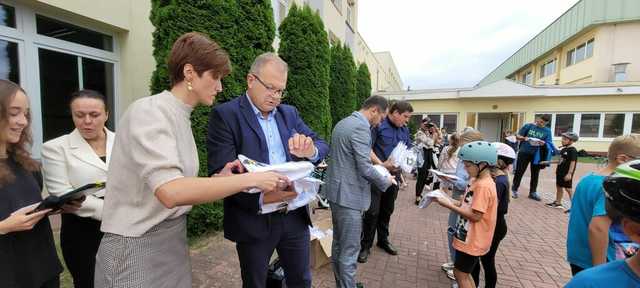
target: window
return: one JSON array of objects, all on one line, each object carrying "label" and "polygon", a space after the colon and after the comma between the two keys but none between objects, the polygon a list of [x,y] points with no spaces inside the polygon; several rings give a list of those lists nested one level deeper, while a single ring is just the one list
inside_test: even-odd
[{"label": "window", "polygon": [[15,83],[20,83],[19,72],[18,51],[18,47],[17,43],[12,42],[3,40],[0,40],[0,79],[4,79],[12,81]]},{"label": "window", "polygon": [[594,40],[593,38],[586,43],[586,58],[589,58],[593,56]]},{"label": "window", "polygon": [[583,44],[578,45],[576,48],[572,49],[567,52],[567,58],[566,65],[567,67],[580,62],[584,60],[593,56],[593,51],[594,39],[590,39],[590,40]]},{"label": "window", "polygon": [[532,71],[529,71],[525,73],[523,79],[523,83],[527,84],[528,85],[532,85],[533,83],[533,78]]},{"label": "window", "polygon": [[559,137],[561,136],[561,134],[569,131],[573,131],[574,116],[576,115],[572,114],[556,114],[555,117],[555,123],[554,136]]},{"label": "window", "polygon": [[71,42],[91,47],[113,52],[113,38],[110,36],[73,25],[39,15],[36,15],[36,29],[38,34]]},{"label": "window", "polygon": [[547,62],[541,66],[541,74],[540,79],[553,74],[554,72],[555,74],[555,65],[556,59],[554,59]]},{"label": "window", "polygon": [[428,114],[426,115],[430,120],[430,121],[434,123],[439,127],[441,126],[441,114]]},{"label": "window", "polygon": [[579,46],[578,46],[575,51],[575,63],[581,62],[581,61],[585,59],[585,52],[586,48],[584,47],[587,45],[583,44]]},{"label": "window", "polygon": [[601,114],[600,113],[596,114],[581,114],[580,133],[580,137],[599,137],[599,127]]},{"label": "window", "polygon": [[640,133],[640,113],[634,113],[632,116],[631,133]]},{"label": "window", "polygon": [[[42,110],[43,130],[44,141],[63,135],[73,130],[73,124],[68,107],[71,94],[75,91],[82,89],[96,90],[104,95],[107,101],[107,109],[113,112],[113,64],[41,48],[38,49],[40,68],[40,94],[42,106],[48,108]],[[113,130],[113,120],[109,119],[107,124],[108,128]]]},{"label": "window", "polygon": [[614,68],[614,82],[622,82],[626,81],[626,68],[629,63],[615,63],[617,64],[613,64]]},{"label": "window", "polygon": [[575,64],[575,49],[573,49],[567,52],[567,58],[566,65],[567,67],[572,65]]},{"label": "window", "polygon": [[4,4],[0,4],[0,26],[4,26],[13,28],[17,28],[16,27],[15,8]]},{"label": "window", "polygon": [[446,129],[447,133],[452,133],[456,131],[457,131],[457,115],[455,114],[446,114],[444,115],[443,116],[443,123],[442,127]]},{"label": "window", "polygon": [[429,118],[431,122],[435,123],[437,127],[446,129],[448,133],[451,133],[457,130],[457,114],[432,113],[428,114],[424,115],[424,116]]},{"label": "window", "polygon": [[604,118],[603,137],[606,138],[614,138],[618,136],[623,135],[625,116],[625,114],[621,113],[606,113]]}]

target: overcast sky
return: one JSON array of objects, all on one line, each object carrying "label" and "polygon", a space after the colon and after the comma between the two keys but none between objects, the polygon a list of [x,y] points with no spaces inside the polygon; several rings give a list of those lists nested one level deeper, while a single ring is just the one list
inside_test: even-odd
[{"label": "overcast sky", "polygon": [[402,78],[405,90],[409,85],[412,90],[435,88],[460,88],[473,86],[578,1],[574,0],[541,0],[533,1],[489,0],[359,0],[358,29],[373,52],[390,51]]}]

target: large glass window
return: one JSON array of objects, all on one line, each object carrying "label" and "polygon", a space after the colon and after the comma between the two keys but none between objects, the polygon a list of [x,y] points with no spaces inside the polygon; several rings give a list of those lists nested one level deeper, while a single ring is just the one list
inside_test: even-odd
[{"label": "large glass window", "polygon": [[36,15],[36,25],[37,33],[43,35],[91,47],[108,51],[113,51],[113,38],[110,36],[56,20],[45,17],[40,15]]},{"label": "large glass window", "polygon": [[0,40],[0,79],[6,79],[14,82],[20,84],[19,72],[18,51],[18,44],[10,41]]},{"label": "large glass window", "polygon": [[573,131],[574,114],[556,114],[555,123],[554,136],[560,137],[562,133],[568,132],[569,131]]},{"label": "large glass window", "polygon": [[605,114],[604,123],[603,138],[614,138],[618,136],[623,135],[624,126],[625,114],[621,113],[614,113],[616,114],[610,113]]},{"label": "large glass window", "polygon": [[581,114],[580,133],[580,137],[599,137],[599,126],[601,114]]},{"label": "large glass window", "polygon": [[551,75],[554,73],[555,73],[555,64],[556,60],[554,59],[546,63],[541,66],[541,78]]},{"label": "large glass window", "polygon": [[[73,130],[73,122],[70,115],[69,104],[71,94],[80,89],[89,89],[98,91],[106,97],[108,110],[113,111],[113,64],[41,48],[38,50],[40,65],[40,92],[42,107],[43,133],[44,141],[66,134]],[[113,116],[106,125],[113,130]]]},{"label": "large glass window", "polygon": [[586,43],[586,58],[589,58],[593,56],[594,40],[593,38]]},{"label": "large glass window", "polygon": [[430,121],[434,123],[439,127],[440,127],[441,119],[441,114],[429,114],[425,115],[430,119]]},{"label": "large glass window", "polygon": [[640,133],[640,113],[634,113],[632,119],[631,133]]},{"label": "large glass window", "polygon": [[575,64],[575,49],[573,49],[567,52],[567,57],[566,66],[570,66],[574,64]]},{"label": "large glass window", "polygon": [[4,4],[0,4],[0,26],[4,26],[13,28],[17,28],[16,27],[15,8]]},{"label": "large glass window", "polygon": [[457,131],[457,115],[453,114],[446,114],[444,115],[443,116],[443,123],[442,127],[446,129],[447,133],[452,133],[456,131]]},{"label": "large glass window", "polygon": [[529,71],[525,73],[524,77],[523,82],[528,85],[532,85],[533,84],[533,80],[532,71]]},{"label": "large glass window", "polygon": [[585,59],[585,44],[582,44],[576,48],[575,59],[575,63],[581,62],[581,61]]}]

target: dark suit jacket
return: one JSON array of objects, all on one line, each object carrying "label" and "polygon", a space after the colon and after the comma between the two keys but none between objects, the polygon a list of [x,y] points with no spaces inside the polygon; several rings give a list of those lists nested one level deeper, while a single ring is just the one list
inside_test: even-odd
[{"label": "dark suit jacket", "polygon": [[[208,126],[207,148],[208,152],[208,170],[210,175],[221,170],[225,164],[236,159],[239,153],[260,162],[269,163],[269,153],[264,134],[248,99],[246,94],[228,102],[211,109]],[[263,239],[269,235],[270,225],[270,215],[259,215],[259,194],[239,193],[224,199],[224,226],[225,238],[237,242],[245,242]],[[277,107],[275,118],[288,161],[300,160],[289,154],[288,145],[288,140],[295,132],[306,135],[312,138],[318,150],[320,162],[328,153],[329,148],[326,142],[319,138],[303,121],[299,115],[297,109],[292,106],[282,104]],[[311,225],[307,207],[304,207],[290,213],[304,217],[306,222]]]}]

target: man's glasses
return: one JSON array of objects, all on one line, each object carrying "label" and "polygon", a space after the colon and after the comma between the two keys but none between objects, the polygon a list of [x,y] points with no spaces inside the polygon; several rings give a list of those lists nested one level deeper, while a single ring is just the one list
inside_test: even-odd
[{"label": "man's glasses", "polygon": [[286,90],[282,89],[277,89],[266,84],[255,74],[250,74],[257,79],[260,84],[268,90],[274,97],[275,98],[279,99],[284,98],[286,94]]}]

